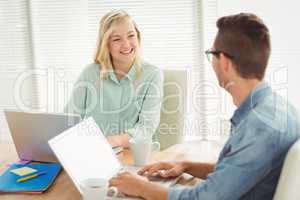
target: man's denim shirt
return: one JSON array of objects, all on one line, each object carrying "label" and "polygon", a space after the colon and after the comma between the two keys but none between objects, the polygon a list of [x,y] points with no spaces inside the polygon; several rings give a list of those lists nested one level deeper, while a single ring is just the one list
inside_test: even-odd
[{"label": "man's denim shirt", "polygon": [[257,86],[235,112],[231,120],[231,135],[221,152],[214,171],[208,177],[204,182],[190,188],[182,189],[170,189],[168,200],[193,200],[235,200],[239,199],[246,200],[267,200],[272,199],[276,188],[286,153],[293,143],[299,138],[300,128],[299,115],[295,109],[281,97],[271,90],[267,83],[263,83]]}]

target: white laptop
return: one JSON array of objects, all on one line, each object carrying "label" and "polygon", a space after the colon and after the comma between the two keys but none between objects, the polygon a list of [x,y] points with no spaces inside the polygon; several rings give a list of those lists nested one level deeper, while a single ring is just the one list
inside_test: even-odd
[{"label": "white laptop", "polygon": [[80,122],[80,116],[76,115],[47,113],[33,113],[17,111],[9,110],[4,110],[6,118],[19,158],[23,160],[37,161],[52,162],[58,162],[53,152],[48,144],[48,140]]},{"label": "white laptop", "polygon": [[[109,179],[115,175],[121,170],[136,172],[140,168],[134,167],[126,167],[122,166],[110,145],[95,122],[93,118],[89,118],[50,140],[49,141],[50,146],[56,155],[63,167],[74,183],[77,189],[82,193],[79,183],[88,178],[98,178]],[[168,187],[177,182],[179,178],[167,181],[163,181],[163,184]],[[127,197],[118,197],[124,199],[134,199]]]}]

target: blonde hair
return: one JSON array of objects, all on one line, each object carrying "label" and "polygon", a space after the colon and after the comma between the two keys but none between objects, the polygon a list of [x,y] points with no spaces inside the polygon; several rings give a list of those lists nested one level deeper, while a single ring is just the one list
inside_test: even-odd
[{"label": "blonde hair", "polygon": [[[133,20],[128,13],[122,10],[115,10],[110,12],[103,16],[100,22],[99,36],[97,46],[96,54],[94,60],[94,62],[101,65],[101,71],[100,75],[102,79],[106,79],[109,71],[113,70],[112,60],[108,47],[108,40],[113,31],[115,25],[120,22],[124,20],[128,20],[134,25],[135,31],[136,31],[139,44],[139,48],[141,45],[141,41],[140,32],[136,24]],[[141,68],[141,58],[140,51],[137,51],[136,54],[133,64],[135,65],[136,69],[136,78],[139,78],[142,69]]]}]

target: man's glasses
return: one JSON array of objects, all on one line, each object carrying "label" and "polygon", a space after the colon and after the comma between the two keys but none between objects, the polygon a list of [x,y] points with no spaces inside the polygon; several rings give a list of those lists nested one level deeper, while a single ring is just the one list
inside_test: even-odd
[{"label": "man's glasses", "polygon": [[230,54],[226,52],[219,50],[214,50],[208,49],[210,50],[206,50],[205,53],[208,61],[211,62],[212,62],[212,56],[218,56],[222,53],[227,57],[232,59],[235,57]]}]

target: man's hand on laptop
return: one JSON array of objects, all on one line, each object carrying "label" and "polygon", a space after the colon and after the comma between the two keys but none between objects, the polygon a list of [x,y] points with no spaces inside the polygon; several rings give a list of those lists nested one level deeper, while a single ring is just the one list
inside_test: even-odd
[{"label": "man's hand on laptop", "polygon": [[112,186],[117,187],[118,191],[131,196],[140,196],[139,192],[140,191],[136,189],[139,188],[143,187],[145,180],[143,177],[132,174],[128,172],[125,172],[118,174],[118,176],[111,179],[110,178],[109,184],[110,188]]},{"label": "man's hand on laptop", "polygon": [[185,171],[185,167],[183,163],[179,162],[159,162],[157,163],[151,164],[144,167],[140,170],[138,172],[139,175],[145,176],[149,179],[151,180],[152,177],[156,177],[159,176],[163,178],[168,178],[180,176]]},{"label": "man's hand on laptop", "polygon": [[168,196],[168,189],[157,184],[147,181],[144,177],[132,174],[128,172],[120,173],[117,177],[113,177],[109,182],[109,187],[115,187],[119,190],[118,191],[130,196],[132,196],[141,197],[145,199],[166,200]]}]

